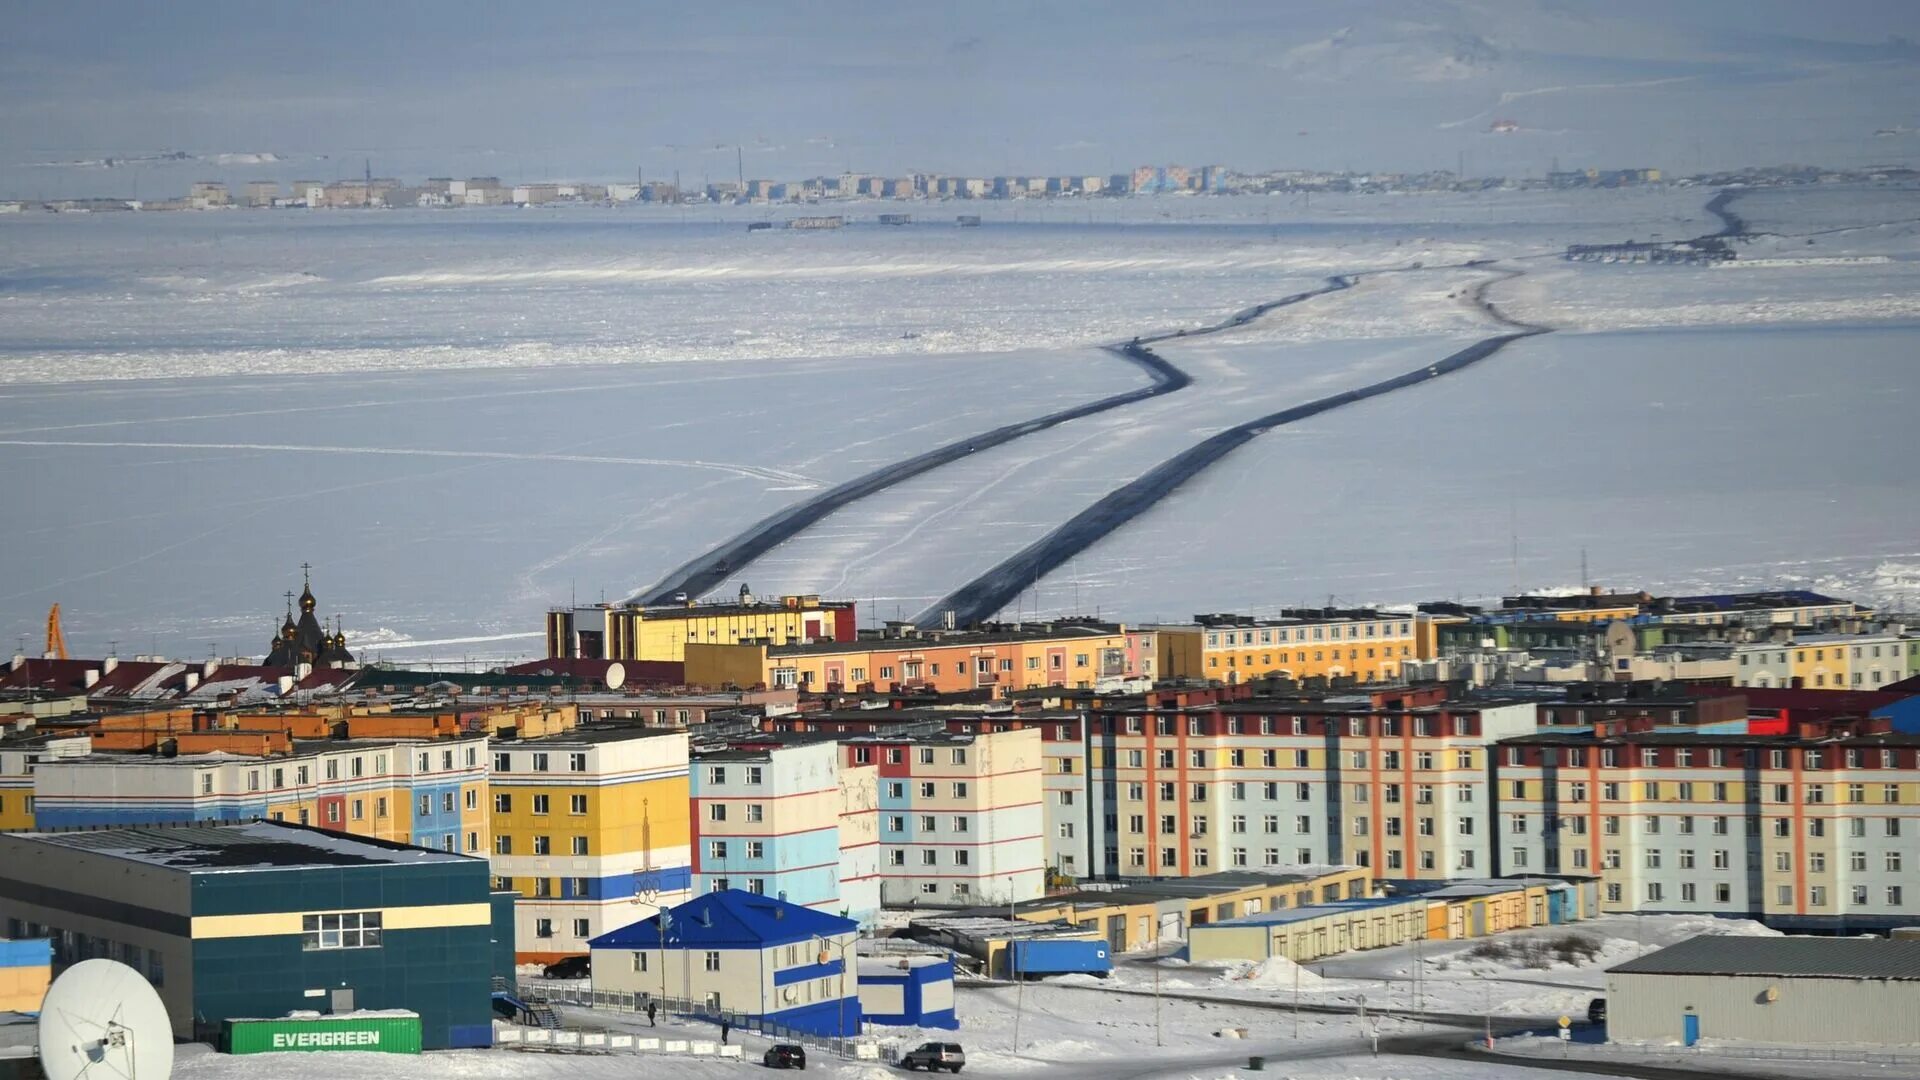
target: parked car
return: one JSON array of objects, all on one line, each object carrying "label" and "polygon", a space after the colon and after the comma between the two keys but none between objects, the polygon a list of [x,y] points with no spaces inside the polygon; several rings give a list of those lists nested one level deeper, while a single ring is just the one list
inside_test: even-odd
[{"label": "parked car", "polygon": [[1603,997],[1597,997],[1590,1000],[1587,1012],[1588,1021],[1595,1023],[1605,1022],[1607,1015],[1607,999]]},{"label": "parked car", "polygon": [[543,977],[550,979],[584,979],[590,976],[590,957],[586,955],[565,957],[543,968]]},{"label": "parked car", "polygon": [[965,1063],[964,1051],[960,1045],[952,1043],[928,1042],[902,1055],[900,1065],[909,1070],[924,1068],[931,1072],[946,1069],[956,1073],[960,1072]]},{"label": "parked car", "polygon": [[793,1068],[804,1070],[806,1066],[806,1058],[804,1048],[796,1044],[777,1044],[770,1047],[763,1056],[763,1063],[766,1067],[782,1069]]}]

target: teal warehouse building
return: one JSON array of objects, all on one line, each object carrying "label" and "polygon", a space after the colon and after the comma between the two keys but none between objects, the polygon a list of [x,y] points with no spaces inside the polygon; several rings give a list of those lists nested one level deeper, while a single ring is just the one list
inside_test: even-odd
[{"label": "teal warehouse building", "polygon": [[339,1013],[403,1008],[421,1015],[423,1049],[490,1046],[495,975],[511,978],[512,933],[511,898],[492,894],[487,860],[272,821],[0,834],[0,924],[52,940],[55,971],[88,958],[109,958],[139,969],[160,993],[179,1037],[213,1042],[224,1019],[278,1017],[297,1010]]}]

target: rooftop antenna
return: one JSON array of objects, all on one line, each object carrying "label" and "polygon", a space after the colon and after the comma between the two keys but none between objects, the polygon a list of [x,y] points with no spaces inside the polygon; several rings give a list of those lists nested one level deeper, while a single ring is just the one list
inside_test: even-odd
[{"label": "rooftop antenna", "polygon": [[363,208],[371,206],[372,182],[370,156],[364,160],[364,175]]},{"label": "rooftop antenna", "polygon": [[1587,549],[1583,546],[1581,549],[1581,570],[1580,579],[1583,591],[1589,587],[1589,578]]},{"label": "rooftop antenna", "polygon": [[736,144],[736,153],[737,180],[740,194],[745,195],[743,155],[743,148],[738,144]]}]

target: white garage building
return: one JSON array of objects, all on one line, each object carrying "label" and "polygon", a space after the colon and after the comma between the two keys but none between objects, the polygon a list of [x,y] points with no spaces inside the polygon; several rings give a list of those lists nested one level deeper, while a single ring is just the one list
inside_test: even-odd
[{"label": "white garage building", "polygon": [[1701,935],[1612,968],[1607,971],[1608,1038],[1612,1041],[1692,1044],[1701,1039],[1787,1044],[1920,1045],[1920,942],[1867,938],[1763,937]]}]

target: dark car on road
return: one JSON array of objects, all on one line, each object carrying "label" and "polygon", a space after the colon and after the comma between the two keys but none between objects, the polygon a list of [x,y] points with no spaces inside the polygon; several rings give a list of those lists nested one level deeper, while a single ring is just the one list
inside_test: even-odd
[{"label": "dark car on road", "polygon": [[924,1068],[930,1071],[948,1070],[958,1074],[965,1063],[964,1051],[960,1045],[951,1043],[928,1042],[902,1055],[900,1065],[909,1070]]},{"label": "dark car on road", "polygon": [[585,955],[564,957],[560,960],[545,966],[542,971],[543,977],[550,979],[582,979],[590,976],[590,957]]},{"label": "dark car on road", "polygon": [[1604,1023],[1607,1017],[1607,1000],[1604,996],[1591,999],[1587,1011],[1588,1020],[1593,1023]]},{"label": "dark car on road", "polygon": [[804,1048],[796,1044],[777,1044],[770,1047],[763,1056],[763,1063],[766,1067],[782,1069],[793,1068],[804,1070],[806,1066],[806,1058]]}]

